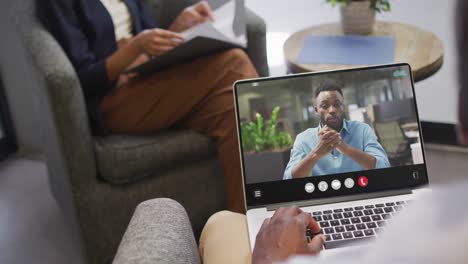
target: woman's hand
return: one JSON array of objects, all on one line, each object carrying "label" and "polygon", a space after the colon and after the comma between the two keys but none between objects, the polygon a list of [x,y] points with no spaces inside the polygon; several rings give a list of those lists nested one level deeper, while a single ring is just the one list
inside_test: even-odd
[{"label": "woman's hand", "polygon": [[[119,87],[126,84],[132,79],[138,76],[138,73],[122,73],[118,78],[116,87]],[[148,62],[149,58],[148,55],[144,54],[142,54],[139,56],[128,66],[126,70],[129,70],[145,63]]]},{"label": "woman's hand", "polygon": [[107,76],[109,80],[118,80],[120,84],[126,83],[129,76],[121,76],[128,68],[138,64],[144,63],[144,61],[148,55],[154,56],[158,56],[168,51],[181,44],[185,39],[178,33],[156,28],[157,29],[146,30],[141,32],[135,37],[119,41],[117,51],[106,59],[106,66]]},{"label": "woman's hand", "polygon": [[136,36],[134,40],[141,52],[148,54],[152,56],[158,56],[172,49],[181,44],[184,40],[183,36],[175,32],[158,28],[147,30],[143,31]]},{"label": "woman's hand", "polygon": [[214,20],[213,14],[212,10],[207,1],[202,1],[198,3],[188,7],[183,10],[176,18],[172,24],[169,28],[169,30],[177,32],[181,32],[190,28],[196,25],[204,22],[208,20]]}]

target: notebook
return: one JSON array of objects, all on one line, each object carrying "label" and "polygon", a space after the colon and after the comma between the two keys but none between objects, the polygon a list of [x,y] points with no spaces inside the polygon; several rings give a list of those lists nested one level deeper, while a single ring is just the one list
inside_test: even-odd
[{"label": "notebook", "polygon": [[394,62],[396,41],[394,37],[376,36],[356,36],[352,35],[346,36],[318,36],[310,35],[305,37],[303,47],[297,59],[297,63],[302,64],[329,64],[352,65],[365,65],[388,64]]},{"label": "notebook", "polygon": [[138,66],[127,71],[129,73],[137,73],[141,75],[146,75],[163,70],[169,67],[192,60],[193,59],[219,51],[232,48],[246,48],[247,44],[246,31],[246,26],[244,16],[244,4],[243,0],[230,0],[213,10],[214,21],[207,21],[181,33],[186,41],[175,48],[163,54],[152,59],[146,63]]}]

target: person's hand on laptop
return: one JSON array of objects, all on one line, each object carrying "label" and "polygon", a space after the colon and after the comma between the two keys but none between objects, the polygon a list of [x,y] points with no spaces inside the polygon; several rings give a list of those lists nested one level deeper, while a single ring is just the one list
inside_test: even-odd
[{"label": "person's hand on laptop", "polygon": [[342,139],[339,133],[325,125],[320,129],[319,134],[319,139],[317,144],[314,150],[314,153],[320,157],[320,158],[330,153],[334,148],[338,146],[342,143]]},{"label": "person's hand on laptop", "polygon": [[214,20],[213,12],[207,1],[201,1],[184,9],[176,18],[169,28],[169,30],[177,32],[181,32],[190,28],[196,25],[204,22],[208,20]]},{"label": "person's hand on laptop", "polygon": [[291,256],[300,254],[315,255],[319,253],[323,247],[325,237],[321,234],[315,235],[308,244],[305,231],[308,227],[315,234],[320,232],[320,226],[312,217],[309,213],[303,212],[300,208],[293,206],[294,207],[282,208],[277,209],[273,216],[265,220],[257,235],[252,257],[252,264],[266,264],[285,260]]}]

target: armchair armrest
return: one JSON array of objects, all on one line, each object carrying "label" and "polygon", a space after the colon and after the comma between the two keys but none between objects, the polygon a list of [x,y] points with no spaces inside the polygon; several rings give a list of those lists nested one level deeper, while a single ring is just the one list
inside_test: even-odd
[{"label": "armchair armrest", "polygon": [[246,8],[246,15],[247,37],[248,46],[247,48],[247,52],[258,73],[261,77],[265,77],[269,76],[269,71],[267,59],[266,40],[266,33],[267,29],[264,20],[252,11]]},{"label": "armchair armrest", "polygon": [[146,201],[138,205],[120,244],[116,255],[113,264],[178,263],[200,264],[200,257],[195,240],[189,219],[185,210],[180,204],[173,200],[164,198],[159,198]]}]

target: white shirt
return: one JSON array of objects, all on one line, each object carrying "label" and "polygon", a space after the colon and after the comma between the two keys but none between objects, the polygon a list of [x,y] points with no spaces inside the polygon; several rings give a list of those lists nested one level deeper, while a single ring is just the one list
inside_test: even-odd
[{"label": "white shirt", "polygon": [[115,31],[116,41],[118,41],[124,38],[129,38],[133,36],[132,32],[133,24],[131,15],[127,6],[123,0],[100,0],[107,10],[111,17],[113,22]]},{"label": "white shirt", "polygon": [[290,258],[286,264],[309,264],[313,263],[326,264],[334,264],[338,263],[357,264],[415,263],[419,264],[436,263],[468,263],[468,182],[433,188],[433,193],[426,194],[406,207],[402,214],[396,217],[381,236],[367,247],[359,247],[353,251],[345,251],[340,254],[320,257],[300,256]]}]

